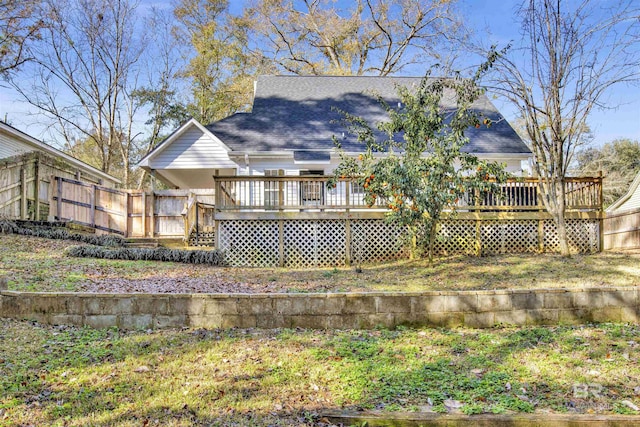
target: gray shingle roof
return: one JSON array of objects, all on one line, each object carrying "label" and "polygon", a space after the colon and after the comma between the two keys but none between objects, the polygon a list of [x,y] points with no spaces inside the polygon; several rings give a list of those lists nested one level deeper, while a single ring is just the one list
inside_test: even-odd
[{"label": "gray shingle roof", "polygon": [[[390,105],[396,105],[399,101],[397,86],[417,87],[422,78],[410,77],[354,77],[332,76],[260,76],[257,83],[252,112],[235,114],[206,127],[234,151],[326,150],[333,149],[332,135],[340,137],[345,130],[341,124],[332,122],[342,117],[333,107],[360,116],[374,126],[378,122],[388,117],[373,94],[379,94]],[[531,153],[512,128],[503,118],[487,97],[483,96],[474,104],[474,108],[484,117],[489,117],[495,124],[490,128],[470,128],[466,134],[470,140],[464,151],[475,153]],[[364,147],[348,136],[342,143],[344,150],[355,152],[362,151]],[[455,107],[454,100],[450,98],[444,101],[443,109]]]}]

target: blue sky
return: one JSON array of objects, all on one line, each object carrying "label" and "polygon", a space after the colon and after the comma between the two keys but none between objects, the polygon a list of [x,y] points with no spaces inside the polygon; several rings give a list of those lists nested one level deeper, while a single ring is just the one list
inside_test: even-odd
[{"label": "blue sky", "polygon": [[[589,124],[595,136],[594,143],[598,145],[619,138],[627,138],[640,140],[640,86],[620,86],[609,92],[604,101],[609,108],[601,111],[597,110],[590,117]],[[487,43],[504,46],[512,40],[516,41],[520,39],[518,22],[514,18],[514,9],[520,2],[509,0],[460,0],[459,8],[465,19]],[[0,82],[0,119],[7,120],[16,127],[53,145],[58,146],[46,129],[41,126],[41,121],[31,108],[19,99],[18,95]],[[499,99],[493,99],[494,103],[507,119],[511,121],[516,118],[516,110],[510,104]],[[245,2],[244,0],[231,0],[232,10],[239,11]],[[146,6],[153,2],[148,0],[142,2]]]}]

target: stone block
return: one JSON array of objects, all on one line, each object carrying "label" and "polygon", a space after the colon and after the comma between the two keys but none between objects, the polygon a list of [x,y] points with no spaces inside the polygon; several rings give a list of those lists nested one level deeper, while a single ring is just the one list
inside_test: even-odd
[{"label": "stone block", "polygon": [[118,327],[122,329],[131,330],[145,330],[153,327],[153,318],[151,314],[143,314],[137,315],[125,314],[119,316]]},{"label": "stone block", "polygon": [[346,300],[344,295],[329,295],[324,298],[324,313],[327,315],[336,315],[340,314],[344,312],[345,304],[345,300]]},{"label": "stone block", "polygon": [[542,325],[557,324],[558,320],[559,310],[534,309],[532,310],[527,310],[527,325]]},{"label": "stone block", "polygon": [[192,297],[179,300],[181,302],[177,305],[184,305],[180,311],[176,305],[174,305],[173,308],[174,313],[182,313],[193,316],[194,315],[202,315],[205,313],[205,309],[206,301],[204,297],[198,297],[194,296]]},{"label": "stone block", "polygon": [[445,327],[450,328],[459,327],[464,325],[464,313],[460,312],[452,312],[448,313],[429,313],[427,316],[429,326]]},{"label": "stone block", "polygon": [[448,313],[457,312],[473,312],[477,311],[478,305],[478,295],[474,293],[462,293],[455,295],[446,295],[444,311]]},{"label": "stone block", "polygon": [[328,329],[358,329],[360,322],[360,315],[356,314],[343,314],[341,315],[332,315],[326,317],[326,324]]},{"label": "stone block", "polygon": [[168,302],[167,298],[158,297],[149,295],[138,295],[134,300],[134,304],[133,313],[140,314],[159,314],[166,315],[168,311]]},{"label": "stone block", "polygon": [[85,306],[84,300],[86,299],[79,296],[70,296],[65,299],[65,313],[70,314],[76,314],[80,315],[84,314],[84,304]]},{"label": "stone block", "polygon": [[444,312],[446,296],[442,295],[428,295],[426,296],[420,296],[412,298],[413,302],[413,313],[430,312]]},{"label": "stone block", "polygon": [[51,323],[54,325],[66,325],[79,326],[83,326],[83,316],[75,314],[56,314],[51,317]]},{"label": "stone block", "polygon": [[317,329],[325,329],[327,326],[327,317],[319,315],[294,315],[289,317],[290,322],[292,328]]},{"label": "stone block", "polygon": [[187,310],[191,302],[191,295],[171,295],[168,301],[168,312],[173,315],[182,314],[187,314]]},{"label": "stone block", "polygon": [[623,310],[619,307],[613,307],[609,306],[607,307],[595,308],[591,310],[591,315],[593,322],[599,323],[602,322],[620,322],[622,314],[621,311]]},{"label": "stone block", "polygon": [[516,325],[521,326],[526,325],[527,319],[527,310],[510,310],[508,311],[501,311],[495,312],[495,324],[510,325]]},{"label": "stone block", "polygon": [[609,290],[602,290],[602,306],[605,307],[609,306],[624,307],[633,307],[637,306],[637,291],[634,289],[613,289]]},{"label": "stone block", "polygon": [[371,296],[361,295],[349,295],[348,293],[345,297],[344,308],[343,313],[348,314],[372,314],[376,313],[376,302],[375,297]]},{"label": "stone block", "polygon": [[590,312],[583,309],[559,309],[558,312],[558,323],[565,325],[578,325],[586,323],[591,321]]},{"label": "stone block", "polygon": [[276,313],[289,316],[296,315],[300,315],[304,314],[308,312],[307,305],[307,299],[297,297],[285,298],[278,298],[273,300],[274,309]]},{"label": "stone block", "polygon": [[359,322],[358,329],[365,329],[384,328],[391,329],[396,327],[395,319],[395,315],[392,313],[380,313],[378,314],[373,314],[363,315],[359,317]]},{"label": "stone block", "polygon": [[292,316],[288,316],[277,314],[270,315],[256,315],[256,327],[264,329],[289,328],[293,327],[291,319]]},{"label": "stone block", "polygon": [[204,305],[203,310],[204,315],[237,315],[239,312],[238,299],[218,298],[208,298],[203,301]]},{"label": "stone block", "polygon": [[222,328],[253,328],[257,327],[257,320],[255,315],[222,315]]},{"label": "stone block", "polygon": [[247,315],[269,314],[274,312],[273,303],[274,299],[267,297],[238,297],[237,300],[237,306],[238,314]]},{"label": "stone block", "polygon": [[[132,314],[134,306],[132,298],[114,298],[108,301],[105,301],[105,310],[113,314]],[[108,306],[111,305],[111,307]]]},{"label": "stone block", "polygon": [[574,307],[574,296],[572,292],[550,292],[544,294],[544,308],[549,309],[568,309]]},{"label": "stone block", "polygon": [[223,315],[194,315],[188,317],[188,326],[194,328],[206,328],[208,329],[221,328],[223,323],[222,318],[223,320]]},{"label": "stone block", "polygon": [[407,296],[375,296],[376,308],[376,313],[411,313],[411,298]]},{"label": "stone block", "polygon": [[183,314],[178,315],[158,315],[154,316],[153,325],[154,328],[162,329],[169,328],[178,328],[187,326],[187,317]]},{"label": "stone block", "polygon": [[118,326],[117,317],[116,315],[86,315],[84,318],[84,324],[91,327],[98,329],[103,328],[108,328]]},{"label": "stone block", "polygon": [[477,297],[477,312],[487,312],[506,311],[512,309],[512,294],[498,293],[500,294],[479,294]]},{"label": "stone block", "polygon": [[620,312],[620,321],[626,323],[634,323],[636,324],[640,322],[640,315],[639,311],[637,307],[621,307]]},{"label": "stone block", "polygon": [[477,313],[464,313],[464,326],[471,328],[489,328],[495,325],[495,314],[492,312],[479,312]]},{"label": "stone block", "polygon": [[83,312],[86,316],[101,315],[103,314],[103,309],[102,298],[88,297],[83,298],[84,308]]},{"label": "stone block", "polygon": [[530,291],[532,292],[512,293],[512,310],[531,310],[542,309],[544,306],[544,299],[545,295],[541,292]]},{"label": "stone block", "polygon": [[603,305],[603,298],[602,291],[592,291],[587,290],[583,291],[577,291],[573,292],[573,307],[579,309],[584,308],[588,309],[602,307]]}]

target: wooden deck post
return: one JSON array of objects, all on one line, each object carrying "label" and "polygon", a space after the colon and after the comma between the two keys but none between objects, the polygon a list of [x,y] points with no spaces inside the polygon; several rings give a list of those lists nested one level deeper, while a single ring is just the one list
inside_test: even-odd
[{"label": "wooden deck post", "polygon": [[598,171],[598,202],[599,210],[598,208],[599,224],[599,228],[598,232],[599,236],[599,245],[598,252],[604,252],[604,221],[605,213],[603,209],[603,175],[602,171]]}]

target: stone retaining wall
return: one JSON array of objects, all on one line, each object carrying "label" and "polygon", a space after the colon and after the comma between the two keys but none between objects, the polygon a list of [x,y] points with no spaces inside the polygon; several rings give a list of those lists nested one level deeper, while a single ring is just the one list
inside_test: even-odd
[{"label": "stone retaining wall", "polygon": [[485,328],[497,325],[572,324],[592,322],[638,322],[640,318],[637,287],[617,288],[513,290],[405,293],[262,294],[116,294],[0,292],[0,317],[34,320],[45,324],[63,324],[101,328],[116,326],[123,329],[138,329],[184,327],[227,328],[330,328],[340,329],[385,327],[390,328],[400,325]]}]

